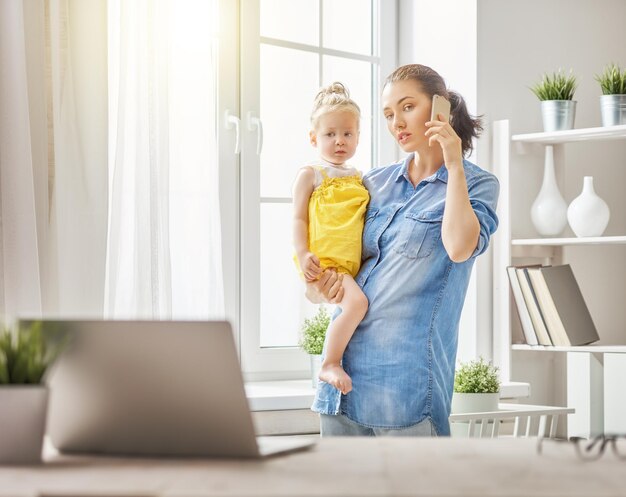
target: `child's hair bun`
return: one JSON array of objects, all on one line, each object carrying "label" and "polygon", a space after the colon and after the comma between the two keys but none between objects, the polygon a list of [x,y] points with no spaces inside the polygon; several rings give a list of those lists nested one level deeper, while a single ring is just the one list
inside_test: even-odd
[{"label": "child's hair bun", "polygon": [[350,94],[347,88],[340,82],[336,81],[320,89],[314,100],[313,111],[311,117],[311,123],[315,126],[320,115],[331,111],[346,110],[354,113],[358,120],[360,117],[360,110],[357,104],[350,98]]}]

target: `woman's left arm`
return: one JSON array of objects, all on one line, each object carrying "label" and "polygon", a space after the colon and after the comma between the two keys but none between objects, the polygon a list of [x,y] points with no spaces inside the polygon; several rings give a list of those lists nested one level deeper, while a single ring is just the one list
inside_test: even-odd
[{"label": "woman's left arm", "polygon": [[426,134],[429,138],[429,144],[436,140],[441,145],[448,174],[448,180],[442,227],[442,242],[451,260],[458,263],[466,261],[474,252],[478,244],[480,232],[480,224],[470,202],[463,163],[461,140],[449,123],[441,121],[431,121],[425,124],[430,127]]},{"label": "woman's left arm", "polygon": [[448,181],[442,228],[442,241],[450,259],[457,263],[466,261],[474,252],[477,246],[480,232],[480,227],[478,219],[470,203],[467,185],[462,163],[460,167],[448,168]]}]

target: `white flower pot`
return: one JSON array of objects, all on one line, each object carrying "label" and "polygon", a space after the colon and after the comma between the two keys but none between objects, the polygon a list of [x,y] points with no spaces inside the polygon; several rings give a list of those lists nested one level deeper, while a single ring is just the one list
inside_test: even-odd
[{"label": "white flower pot", "polygon": [[1,385],[0,391],[0,464],[37,464],[42,462],[42,449],[44,436],[48,402],[48,388],[44,385]]},{"label": "white flower pot", "polygon": [[451,413],[457,414],[498,411],[499,393],[463,393],[453,392]]},{"label": "white flower pot", "polygon": [[582,193],[571,202],[567,211],[567,217],[570,227],[578,237],[597,237],[603,234],[608,224],[610,217],[610,210],[605,201],[596,194],[593,185],[593,177],[585,175],[584,180]]},{"label": "white flower pot", "polygon": [[554,165],[553,146],[549,145],[545,147],[545,159],[543,181],[540,191],[531,208],[531,219],[538,233],[542,236],[557,236],[563,231],[567,224],[567,205],[559,190],[556,180]]},{"label": "white flower pot", "polygon": [[310,355],[311,371],[312,387],[317,388],[319,372],[320,372],[322,361],[322,355],[314,355]]}]

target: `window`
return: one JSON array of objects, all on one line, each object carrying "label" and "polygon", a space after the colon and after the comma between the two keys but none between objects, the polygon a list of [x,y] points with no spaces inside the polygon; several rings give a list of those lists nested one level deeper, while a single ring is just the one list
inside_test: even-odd
[{"label": "window", "polygon": [[[307,357],[298,348],[299,330],[303,319],[316,311],[306,299],[292,259],[291,184],[299,167],[317,156],[308,139],[311,104],[319,86],[338,80],[345,84],[362,109],[360,146],[352,164],[365,172],[374,165],[395,160],[395,144],[386,131],[379,110],[380,82],[395,66],[395,2],[376,0],[227,0],[144,3],[141,8],[118,1],[109,6],[109,17],[117,20],[110,38],[110,151],[111,177],[106,310],[109,317],[220,318],[219,307],[233,324],[247,378],[304,376],[309,367]],[[139,26],[138,36],[130,36],[129,26]],[[184,13],[186,22],[177,22]]]},{"label": "window", "polygon": [[243,368],[246,373],[270,372],[288,374],[309,368],[304,355],[297,348],[299,328],[304,318],[313,314],[314,308],[304,297],[304,287],[297,275],[292,257],[291,228],[291,186],[298,168],[317,157],[308,140],[309,118],[313,99],[319,87],[337,80],[345,84],[362,110],[360,146],[351,163],[364,172],[379,163],[390,162],[395,158],[395,144],[387,138],[379,112],[380,81],[395,67],[395,3],[386,2],[383,10],[381,0],[354,0],[338,2],[327,0],[249,0],[241,3],[241,91],[242,147],[240,159],[241,251],[241,308],[239,325]]},{"label": "window", "polygon": [[[222,108],[238,96],[222,89],[231,87],[236,75],[232,52],[228,50],[232,30],[222,29],[236,21],[226,1],[166,0],[140,3],[108,0],[108,42],[109,206],[104,316],[116,318],[207,319],[223,318],[225,313],[221,237],[220,179],[223,172],[235,168],[236,156],[225,149],[220,129]],[[226,184],[236,182],[225,173]]]}]

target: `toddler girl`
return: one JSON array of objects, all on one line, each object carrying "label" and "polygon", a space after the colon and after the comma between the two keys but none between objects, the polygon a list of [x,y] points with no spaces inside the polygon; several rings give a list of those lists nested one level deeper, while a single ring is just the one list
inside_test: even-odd
[{"label": "toddler girl", "polygon": [[325,268],[332,268],[343,275],[344,297],[339,305],[342,312],[331,323],[327,331],[325,354],[319,377],[345,394],[352,389],[351,379],[341,366],[341,360],[345,349],[358,324],[364,317],[368,307],[368,300],[354,279],[360,267],[361,259],[361,242],[365,211],[369,200],[369,195],[362,183],[360,172],[345,163],[355,154],[359,138],[360,108],[350,97],[347,89],[340,83],[336,82],[321,89],[315,99],[311,120],[310,143],[319,150],[319,162],[300,168],[293,187],[294,216],[294,236],[295,255],[302,275],[307,282],[317,280]]}]

